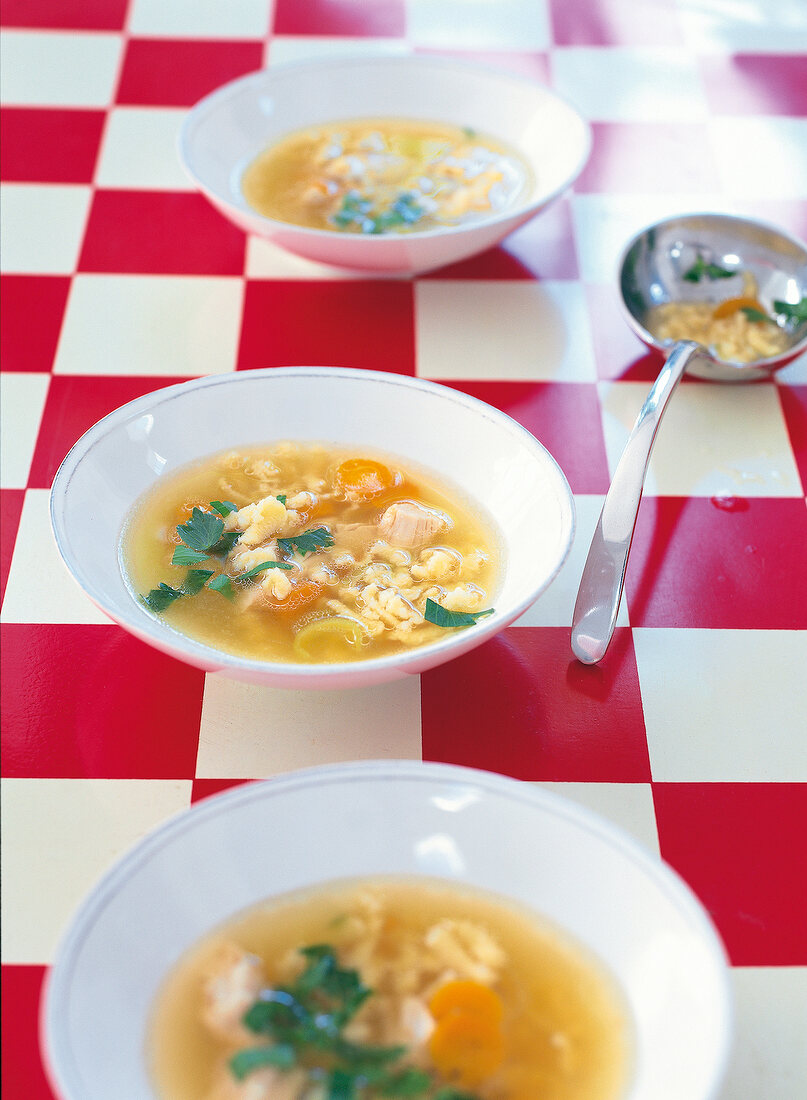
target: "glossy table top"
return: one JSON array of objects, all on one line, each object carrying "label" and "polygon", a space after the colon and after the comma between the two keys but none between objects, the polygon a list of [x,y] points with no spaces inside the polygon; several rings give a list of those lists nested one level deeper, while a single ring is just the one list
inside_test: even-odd
[{"label": "glossy table top", "polygon": [[[2,327],[3,991],[3,1082],[10,1100],[49,1099],[36,1034],[40,985],[75,905],[115,858],[165,817],[224,787],[319,762],[393,757],[451,761],[545,784],[615,820],[679,871],[710,911],[731,958],[737,1017],[737,1046],[721,1100],[795,1100],[807,1079],[807,928],[803,913],[807,810],[807,356],[764,383],[734,388],[685,379],[671,402],[654,452],[612,650],[600,666],[584,667],[572,659],[568,630],[582,564],[615,463],[660,362],[637,341],[616,310],[615,267],[622,246],[637,229],[667,214],[708,209],[759,216],[807,238],[807,10],[802,0],[734,4],[686,0],[124,0],[4,0],[2,7]],[[559,461],[574,491],[579,527],[571,556],[554,585],[519,622],[473,653],[416,678],[366,690],[294,694],[212,678],[152,651],[109,622],[77,589],[58,559],[48,525],[48,490],[58,464],[81,433],[108,411],[145,392],[197,375],[283,365],[328,365],[396,371],[445,383],[493,403],[534,432]],[[265,65],[314,55],[414,51],[449,52],[530,75],[568,97],[593,123],[593,156],[572,191],[494,251],[415,280],[368,280],[295,259],[233,228],[190,188],[175,158],[174,137],[188,107],[215,85]]]}]

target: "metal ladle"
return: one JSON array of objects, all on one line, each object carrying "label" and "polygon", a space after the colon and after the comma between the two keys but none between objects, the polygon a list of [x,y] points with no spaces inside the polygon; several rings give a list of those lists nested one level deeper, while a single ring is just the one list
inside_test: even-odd
[{"label": "metal ladle", "polygon": [[[604,658],[613,634],[646,473],[659,425],[672,393],[685,372],[714,381],[748,382],[766,378],[807,349],[807,321],[784,329],[788,338],[787,349],[774,357],[739,363],[722,361],[704,347],[689,340],[663,345],[644,326],[648,310],[661,302],[684,300],[717,301],[743,295],[742,272],[750,272],[757,282],[757,296],[771,311],[774,300],[796,303],[807,297],[807,245],[777,229],[762,222],[719,214],[698,214],[668,219],[642,230],[626,247],[620,265],[620,295],[628,323],[645,343],[668,356],[638,415],[609,487],[584,567],[573,614],[571,640],[573,654],[584,664],[593,664]],[[706,279],[696,284],[685,278],[699,260],[737,273],[718,282]]]}]

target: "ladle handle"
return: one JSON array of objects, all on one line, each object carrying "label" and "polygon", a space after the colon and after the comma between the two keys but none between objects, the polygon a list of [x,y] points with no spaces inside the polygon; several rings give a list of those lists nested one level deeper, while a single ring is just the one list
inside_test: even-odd
[{"label": "ladle handle", "polygon": [[675,344],[639,413],[620,459],[607,493],[583,571],[572,620],[571,646],[575,656],[586,665],[596,663],[604,657],[612,638],[624,582],[627,563],[647,469],[658,428],[669,399],[691,360],[699,356],[711,359],[700,345],[688,341]]}]

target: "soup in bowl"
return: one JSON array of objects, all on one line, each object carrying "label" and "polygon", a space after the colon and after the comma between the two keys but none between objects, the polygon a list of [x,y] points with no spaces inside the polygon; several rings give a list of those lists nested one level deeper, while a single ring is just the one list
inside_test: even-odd
[{"label": "soup in bowl", "polygon": [[512,73],[439,56],[414,55],[328,59],[276,66],[229,83],[202,100],[190,111],[180,134],[179,155],[186,172],[217,209],[239,227],[301,257],[347,269],[380,274],[410,275],[460,260],[492,246],[549,205],[573,183],[585,165],[591,146],[590,128],[578,111],[547,87]]},{"label": "soup in bowl", "polygon": [[446,387],[386,373],[328,368],[291,368],[251,371],[182,383],[140,398],[103,419],[74,446],[54,480],[51,513],[57,544],[75,579],[111,618],[157,648],[204,669],[281,687],[346,687],[394,679],[432,667],[481,643],[519,616],[554,579],[570,548],[574,526],[573,496],[555,460],[528,431],[492,407]]},{"label": "soup in bowl", "polygon": [[196,804],[146,837],[107,874],[80,908],[58,951],[44,996],[43,1037],[51,1080],[65,1100],[242,1100],[412,1097],[429,1100],[715,1100],[727,1056],[731,1015],[724,950],[703,908],[675,873],[616,828],[584,808],[533,785],[465,768],[408,761],[373,762],[316,768],[237,788]]}]

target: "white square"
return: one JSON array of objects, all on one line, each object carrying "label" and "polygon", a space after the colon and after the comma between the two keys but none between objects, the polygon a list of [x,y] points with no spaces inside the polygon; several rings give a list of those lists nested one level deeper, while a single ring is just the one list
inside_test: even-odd
[{"label": "white square", "polygon": [[111,864],[157,824],[190,805],[191,782],[179,780],[2,779],[3,869],[2,915],[4,964],[51,964],[56,947],[77,905]]},{"label": "white square", "polygon": [[0,97],[5,105],[69,107],[105,107],[112,101],[124,39],[119,34],[5,30],[0,37],[2,64],[0,71]]},{"label": "white square", "polygon": [[223,778],[264,778],[312,765],[362,759],[422,759],[420,711],[420,680],[418,676],[366,689],[294,692],[239,682],[207,674],[202,710],[196,776]]},{"label": "white square", "polygon": [[241,277],[130,276],[78,275],[72,282],[54,365],[54,373],[90,375],[199,376],[235,370],[244,286]]},{"label": "white square", "polygon": [[[710,385],[684,381],[673,394],[658,433],[645,484],[645,494],[685,496],[794,497],[803,493],[775,383],[750,385]],[[634,423],[651,387],[641,382],[603,382],[598,385],[603,417],[603,426],[609,469],[612,476]]]},{"label": "white square", "polygon": [[[575,495],[576,529],[573,544],[568,557],[557,576],[544,594],[515,622],[515,626],[570,627],[575,603],[584,565],[604,500],[602,495]],[[626,598],[623,592],[616,622],[617,626],[629,626]]]},{"label": "white square", "polygon": [[147,0],[135,0],[130,10],[129,30],[132,34],[153,37],[167,36],[182,39],[200,37],[209,37],[218,39],[239,38],[263,38],[268,32],[273,4],[263,0],[211,0]]},{"label": "white square", "polygon": [[187,112],[181,109],[117,107],[108,116],[96,172],[96,185],[106,188],[169,190],[192,190],[192,185],[181,167],[176,149],[177,135]]},{"label": "white square", "polygon": [[348,269],[341,269],[309,260],[291,253],[267,240],[251,234],[247,236],[246,259],[246,275],[248,279],[285,280],[325,280],[330,281],[356,279],[356,273]]},{"label": "white square", "polygon": [[[69,573],[58,552],[51,529],[49,507],[49,490],[30,489],[26,492],[0,617],[0,621],[10,623],[108,624],[109,620],[86,595]],[[48,583],[41,583],[44,577]]]},{"label": "white square", "polygon": [[676,0],[687,46],[697,52],[743,53],[780,52],[789,54],[807,51],[807,23],[804,0],[742,0],[741,4],[733,0]]},{"label": "white square", "polygon": [[659,845],[652,791],[650,784],[545,782],[538,785],[581,804],[623,829],[647,849],[650,854],[659,857]]},{"label": "white square", "polygon": [[740,198],[771,199],[807,199],[807,119],[763,117],[713,118],[709,123],[710,137],[715,150],[715,158],[724,191]]},{"label": "white square", "polygon": [[582,285],[572,281],[546,281],[422,280],[415,283],[416,372],[419,377],[438,380],[455,379],[553,381],[594,381],[596,373],[588,316]]},{"label": "white square", "polygon": [[804,735],[807,710],[807,632],[776,630],[728,630],[632,628],[653,780],[675,782],[807,782],[807,739]]},{"label": "white square", "polygon": [[590,120],[647,122],[700,120],[708,116],[707,104],[696,59],[684,49],[639,47],[560,47],[552,51],[553,88],[567,98]]},{"label": "white square", "polygon": [[648,195],[571,195],[571,207],[578,257],[583,281],[587,283],[613,285],[618,277],[618,263],[623,250],[634,235],[654,222],[670,216],[672,211],[684,213],[706,210],[728,210],[725,201],[707,196],[692,196],[671,193]]},{"label": "white square", "polygon": [[407,0],[407,31],[409,40],[418,47],[461,49],[534,51],[547,49],[552,44],[547,0],[441,0],[440,4],[431,0]]},{"label": "white square", "polygon": [[396,38],[354,37],[340,37],[305,35],[301,36],[283,35],[275,35],[269,39],[264,65],[273,66],[289,62],[337,57],[352,57],[388,55],[403,55],[411,52],[410,47],[401,39]]},{"label": "white square", "polygon": [[804,1041],[804,1022],[807,1018],[807,967],[734,967],[730,972],[735,1004],[735,1036],[726,1076],[718,1100],[794,1100],[803,1095],[807,1074],[807,1045]]},{"label": "white square", "polygon": [[0,375],[0,476],[2,488],[25,488],[28,478],[50,380],[50,375],[42,373],[19,373],[5,372]]},{"label": "white square", "polygon": [[91,199],[91,190],[88,186],[70,185],[4,184],[0,189],[0,205],[2,212],[0,223],[0,269],[5,273],[72,274],[76,268]]}]

